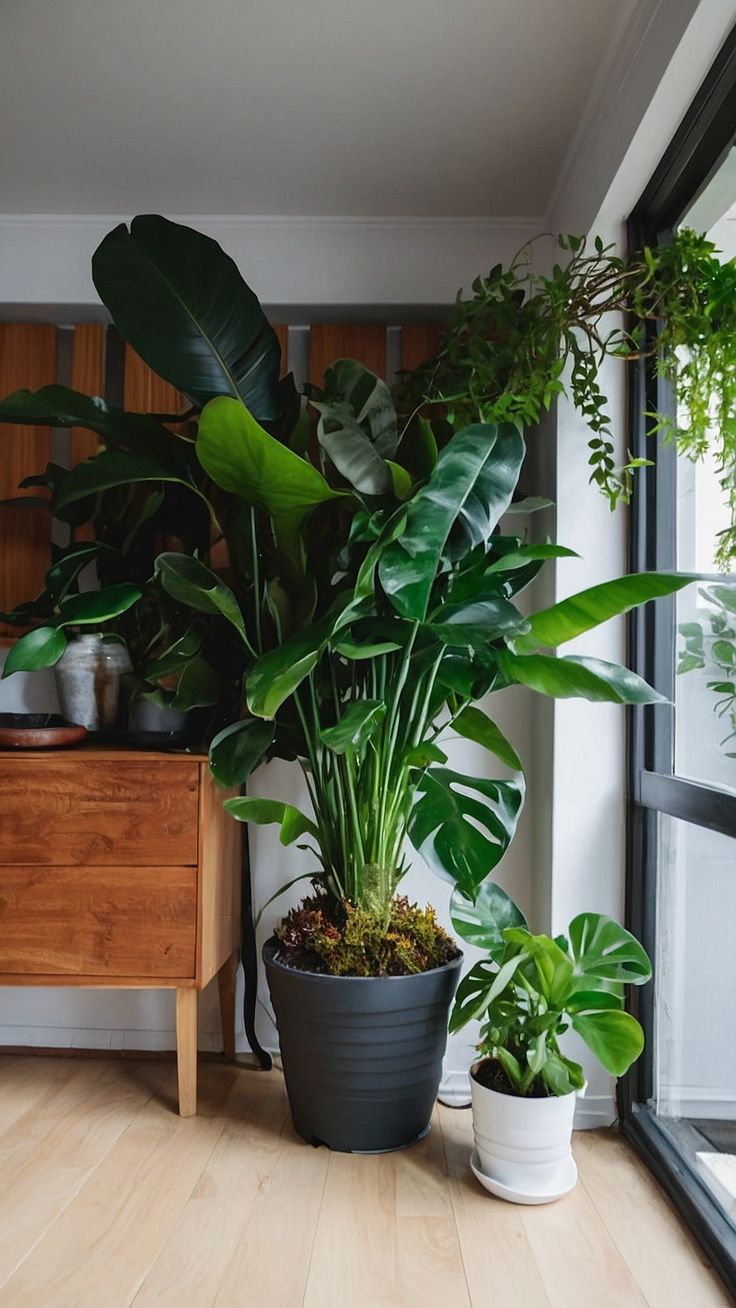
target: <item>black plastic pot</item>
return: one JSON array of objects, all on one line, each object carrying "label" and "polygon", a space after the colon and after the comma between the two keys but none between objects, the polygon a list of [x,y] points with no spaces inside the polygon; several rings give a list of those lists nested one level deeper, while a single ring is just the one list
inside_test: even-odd
[{"label": "black plastic pot", "polygon": [[278,942],[273,937],[263,946],[263,957],[277,1023],[287,1091],[295,1130],[308,1142],[344,1152],[383,1152],[405,1147],[426,1134],[440,1081],[442,1060],[446,1045],[448,1012],[458,982],[462,956],[432,971],[403,977],[343,978],[300,971],[278,961]]}]

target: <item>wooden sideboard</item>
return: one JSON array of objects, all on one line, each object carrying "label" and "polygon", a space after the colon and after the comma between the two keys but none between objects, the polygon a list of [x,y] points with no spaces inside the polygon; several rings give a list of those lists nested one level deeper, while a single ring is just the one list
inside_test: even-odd
[{"label": "wooden sideboard", "polygon": [[234,988],[240,938],[240,826],[221,807],[228,793],[213,784],[205,756],[85,746],[72,750],[0,752],[0,985],[175,988],[179,1111],[183,1117],[197,1113],[197,993],[217,974],[226,1056],[234,1056]]}]

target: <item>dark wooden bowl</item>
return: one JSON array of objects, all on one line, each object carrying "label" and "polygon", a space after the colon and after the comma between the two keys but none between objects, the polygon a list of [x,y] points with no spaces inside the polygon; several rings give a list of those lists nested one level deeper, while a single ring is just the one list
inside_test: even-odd
[{"label": "dark wooden bowl", "polygon": [[89,734],[87,728],[78,724],[70,723],[60,716],[55,714],[0,713],[0,749],[23,749],[63,747],[74,745],[85,739]]}]

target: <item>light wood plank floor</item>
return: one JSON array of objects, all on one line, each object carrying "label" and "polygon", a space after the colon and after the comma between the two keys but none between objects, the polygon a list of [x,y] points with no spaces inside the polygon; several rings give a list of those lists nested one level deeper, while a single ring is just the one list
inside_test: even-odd
[{"label": "light wood plank floor", "polygon": [[297,1139],[289,1123],[281,1073],[211,1062],[201,1065],[200,1116],[183,1121],[175,1113],[176,1076],[171,1062],[0,1056],[0,1306],[7,1308],[225,1308],[241,1303],[267,1308],[640,1308],[727,1308],[729,1297],[643,1165],[614,1132],[578,1133],[574,1143],[581,1179],[574,1193],[555,1205],[524,1209],[496,1201],[479,1188],[466,1166],[471,1145],[470,1112],[438,1108],[429,1138],[412,1149],[391,1156],[353,1157],[313,1149]]}]

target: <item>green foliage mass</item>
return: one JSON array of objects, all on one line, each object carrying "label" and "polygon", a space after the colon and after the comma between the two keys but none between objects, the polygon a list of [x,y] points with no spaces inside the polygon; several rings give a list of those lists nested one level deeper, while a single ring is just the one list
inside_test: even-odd
[{"label": "green foliage mass", "polygon": [[736,260],[721,261],[712,241],[685,228],[669,244],[645,249],[642,254],[622,259],[612,246],[575,236],[557,238],[564,257],[548,275],[535,272],[528,244],[506,268],[499,264],[473,282],[471,297],[459,293],[438,352],[402,381],[398,394],[400,410],[407,414],[427,403],[445,405],[450,422],[513,422],[523,429],[536,424],[558,394],[567,393],[590,429],[591,480],[614,504],[630,500],[633,474],[642,461],[631,458],[616,467],[611,420],[600,378],[601,366],[608,355],[630,360],[651,355],[661,376],[674,383],[677,393],[677,420],[652,412],[649,433],[675,440],[681,453],[696,460],[708,449],[715,450],[725,500],[734,520],[720,540],[718,559],[724,569],[736,553]]}]

